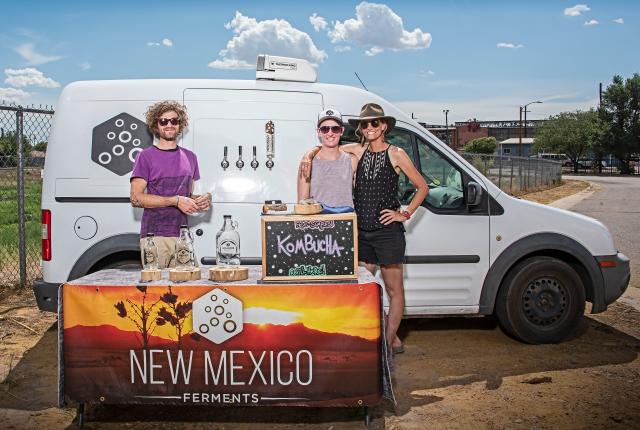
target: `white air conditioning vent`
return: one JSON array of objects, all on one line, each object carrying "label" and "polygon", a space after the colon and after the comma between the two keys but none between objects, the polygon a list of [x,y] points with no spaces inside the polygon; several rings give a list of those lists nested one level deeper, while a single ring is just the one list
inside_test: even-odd
[{"label": "white air conditioning vent", "polygon": [[317,82],[317,74],[314,68],[307,60],[302,59],[265,55],[259,55],[257,60],[256,75],[256,79],[262,79],[284,81],[307,82]]}]

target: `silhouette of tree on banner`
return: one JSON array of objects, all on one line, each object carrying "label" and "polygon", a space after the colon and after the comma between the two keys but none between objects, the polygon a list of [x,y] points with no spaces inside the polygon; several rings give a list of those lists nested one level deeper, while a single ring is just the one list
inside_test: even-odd
[{"label": "silhouette of tree on banner", "polygon": [[146,301],[147,299],[147,287],[144,285],[139,285],[135,287],[143,294],[142,302],[139,304],[134,302],[130,299],[126,299],[126,302],[131,310],[131,312],[127,311],[127,306],[124,301],[119,301],[114,305],[120,318],[126,318],[133,322],[142,336],[143,349],[147,349],[149,345],[149,338],[153,333],[158,323],[152,318],[150,318],[152,312],[154,308],[160,301],[160,299],[147,307]]},{"label": "silhouette of tree on banner", "polygon": [[188,315],[192,309],[192,302],[178,302],[178,296],[172,292],[170,285],[168,288],[168,292],[161,296],[160,300],[168,306],[162,306],[157,313],[156,323],[159,327],[167,323],[171,324],[175,329],[177,337],[178,349],[180,349],[182,332]]}]

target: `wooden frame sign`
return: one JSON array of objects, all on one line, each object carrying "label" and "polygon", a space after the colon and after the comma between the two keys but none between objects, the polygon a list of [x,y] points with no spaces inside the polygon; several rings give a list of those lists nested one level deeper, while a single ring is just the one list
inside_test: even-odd
[{"label": "wooden frame sign", "polygon": [[262,279],[268,281],[357,279],[358,256],[357,221],[355,213],[346,214],[263,216],[261,221],[262,243]]}]

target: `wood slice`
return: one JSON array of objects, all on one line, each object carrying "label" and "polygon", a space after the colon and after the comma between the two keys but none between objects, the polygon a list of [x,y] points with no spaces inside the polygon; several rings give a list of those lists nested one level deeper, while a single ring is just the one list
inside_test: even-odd
[{"label": "wood slice", "polygon": [[321,204],[316,203],[314,204],[294,204],[294,210],[295,214],[306,215],[318,214],[322,212],[323,208]]},{"label": "wood slice", "polygon": [[181,282],[193,280],[200,280],[200,269],[197,268],[185,270],[181,269],[174,269],[169,269],[169,277],[170,281],[175,282]]},{"label": "wood slice", "polygon": [[209,269],[209,279],[213,281],[225,282],[234,281],[238,281],[248,279],[248,268],[240,266],[216,266]]},{"label": "wood slice", "polygon": [[201,272],[200,268],[197,267],[190,270],[191,274],[190,280],[200,280],[201,278]]},{"label": "wood slice", "polygon": [[142,282],[156,281],[161,279],[162,271],[158,269],[151,269],[147,270],[141,270],[140,278]]}]

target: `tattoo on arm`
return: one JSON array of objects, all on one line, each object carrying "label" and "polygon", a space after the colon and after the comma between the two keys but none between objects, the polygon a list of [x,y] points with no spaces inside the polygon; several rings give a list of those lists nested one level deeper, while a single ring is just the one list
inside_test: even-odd
[{"label": "tattoo on arm", "polygon": [[143,207],[142,204],[134,192],[131,192],[130,195],[130,200],[133,207]]}]

